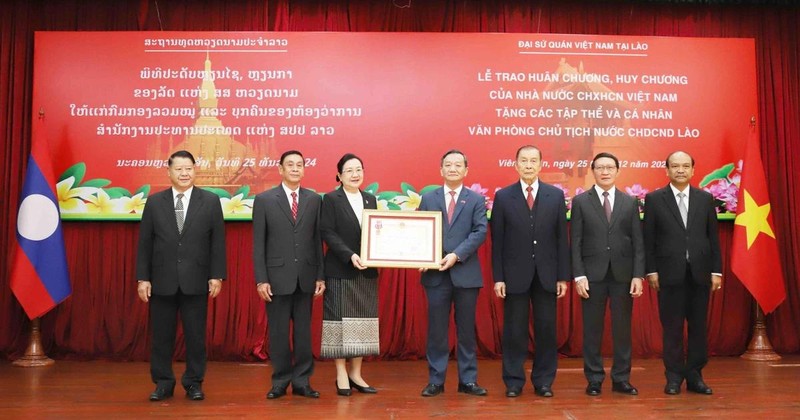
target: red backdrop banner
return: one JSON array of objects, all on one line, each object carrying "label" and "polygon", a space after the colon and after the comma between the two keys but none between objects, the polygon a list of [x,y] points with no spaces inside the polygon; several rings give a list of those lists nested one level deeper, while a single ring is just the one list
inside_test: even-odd
[{"label": "red backdrop banner", "polygon": [[72,219],[139,219],[148,194],[168,186],[165,157],[179,148],[191,151],[198,159],[198,184],[218,193],[228,219],[250,219],[253,195],[278,183],[277,159],[284,150],[297,149],[305,153],[307,168],[304,186],[323,192],[335,188],[334,165],[344,152],[356,152],[366,163],[368,190],[378,195],[380,209],[416,209],[422,191],[439,182],[439,157],[453,147],[466,153],[471,167],[467,185],[485,194],[489,203],[497,189],[514,181],[514,152],[523,144],[535,144],[543,150],[543,180],[562,186],[569,198],[594,183],[588,167],[594,154],[604,150],[619,156],[622,169],[618,184],[637,197],[666,183],[664,157],[678,148],[697,156],[698,181],[718,197],[721,214],[735,213],[741,156],[751,117],[757,114],[754,40],[750,39],[493,33],[194,32],[36,32],[35,42],[33,110],[46,127],[32,135],[48,137],[53,147],[62,217]]}]

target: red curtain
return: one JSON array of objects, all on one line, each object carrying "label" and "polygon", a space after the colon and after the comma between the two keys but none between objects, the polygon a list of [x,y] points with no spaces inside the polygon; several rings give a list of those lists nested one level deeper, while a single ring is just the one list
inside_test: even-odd
[{"label": "red curtain", "polygon": [[[15,0],[5,3],[0,13],[0,125],[3,129],[0,211],[0,283],[0,355],[14,359],[25,350],[29,322],[8,287],[10,253],[15,251],[16,207],[30,145],[31,103],[31,71],[34,30],[58,30],[329,31],[529,32],[714,37],[751,37],[756,40],[762,149],[789,297],[767,320],[769,337],[777,351],[784,353],[800,352],[800,290],[796,267],[800,257],[800,233],[794,221],[800,220],[800,138],[799,7],[779,6],[652,4],[645,2],[538,1],[447,1],[441,0],[325,1],[179,1],[117,0],[104,2]],[[64,229],[74,295],[43,318],[43,341],[50,355],[58,358],[144,360],[148,357],[147,307],[137,299],[134,270],[138,223],[118,222],[67,222]],[[251,254],[251,223],[227,222],[229,277],[220,296],[211,302],[208,329],[209,357],[215,360],[255,360],[267,358],[265,309],[255,292]],[[407,359],[424,357],[426,334],[426,302],[417,271],[385,269],[380,274],[380,301],[381,357]],[[752,322],[752,298],[731,272],[728,262],[733,225],[721,223],[720,236],[725,261],[724,286],[710,301],[709,348],[714,355],[738,355],[746,349]],[[478,353],[485,358],[498,357],[501,351],[502,303],[491,294],[490,246],[488,242],[479,250],[487,283],[478,300]],[[661,334],[655,294],[648,289],[635,301],[633,326],[634,356],[655,357],[661,354]],[[559,346],[565,356],[581,355],[580,300],[572,290],[559,304]],[[314,307],[315,348],[320,348],[321,300]],[[610,352],[608,338],[603,351]]]}]

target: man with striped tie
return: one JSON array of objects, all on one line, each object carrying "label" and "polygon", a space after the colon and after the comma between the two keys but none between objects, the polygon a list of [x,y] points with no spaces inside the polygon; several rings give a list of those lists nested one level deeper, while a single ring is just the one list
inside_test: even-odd
[{"label": "man with striped tie", "polygon": [[[272,387],[267,394],[267,399],[276,399],[285,395],[287,386],[291,384],[293,394],[311,398],[319,398],[319,393],[311,387],[309,380],[314,368],[311,346],[311,322],[312,296],[321,296],[325,289],[323,266],[322,242],[319,226],[321,198],[318,194],[299,186],[304,174],[305,159],[299,151],[291,150],[280,155],[279,172],[282,178],[282,184],[255,196],[253,211],[254,269],[258,294],[265,301],[269,327],[269,356],[273,365]],[[290,336],[294,340],[290,348]],[[293,329],[290,335],[290,320]]]},{"label": "man with striped tie", "polygon": [[[663,331],[663,358],[666,379],[665,394],[672,395],[679,394],[684,380],[688,391],[711,396],[713,390],[703,381],[702,370],[708,361],[707,348],[707,312],[710,293],[721,288],[722,280],[722,267],[715,200],[710,193],[690,185],[694,170],[695,161],[687,152],[675,151],[666,158],[666,174],[670,181],[668,185],[646,195],[645,204],[644,235],[647,279],[650,286],[658,293],[659,315]],[[687,346],[684,352],[684,325],[687,325]]]},{"label": "man with striped tie", "polygon": [[182,150],[172,154],[168,161],[168,173],[172,186],[149,197],[143,212],[140,226],[136,273],[138,281],[138,295],[142,301],[149,302],[151,340],[151,377],[157,388],[150,396],[150,401],[160,401],[172,396],[176,381],[171,365],[176,336],[177,314],[181,314],[186,350],[186,368],[181,381],[188,398],[192,400],[203,400],[205,396],[201,388],[206,368],[206,328],[208,296],[215,297],[219,294],[226,272],[224,220],[219,199],[215,194],[195,187],[194,157],[188,151]]}]

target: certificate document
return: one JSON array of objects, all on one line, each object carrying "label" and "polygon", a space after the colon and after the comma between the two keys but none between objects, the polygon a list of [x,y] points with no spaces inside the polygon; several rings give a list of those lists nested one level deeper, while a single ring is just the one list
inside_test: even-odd
[{"label": "certificate document", "polygon": [[372,267],[419,268],[439,268],[442,250],[442,229],[441,212],[435,211],[416,211],[412,212],[394,211],[364,210],[362,228],[361,252],[360,256],[364,265]]}]

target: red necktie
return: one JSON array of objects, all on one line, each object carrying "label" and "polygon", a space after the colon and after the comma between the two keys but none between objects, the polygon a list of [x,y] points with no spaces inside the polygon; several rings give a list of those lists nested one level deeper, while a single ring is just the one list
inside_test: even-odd
[{"label": "red necktie", "polygon": [[534,205],[534,199],[532,194],[532,190],[533,190],[532,186],[528,186],[527,189],[527,204],[529,208],[529,210],[532,210]]},{"label": "red necktie", "polygon": [[291,193],[292,199],[292,204],[291,209],[293,220],[296,221],[297,219],[298,209],[297,192],[293,192]]},{"label": "red necktie", "polygon": [[450,201],[447,207],[447,211],[448,223],[451,223],[454,212],[455,206],[455,196],[456,192],[455,191],[451,191],[448,193],[452,196],[451,197]]}]

